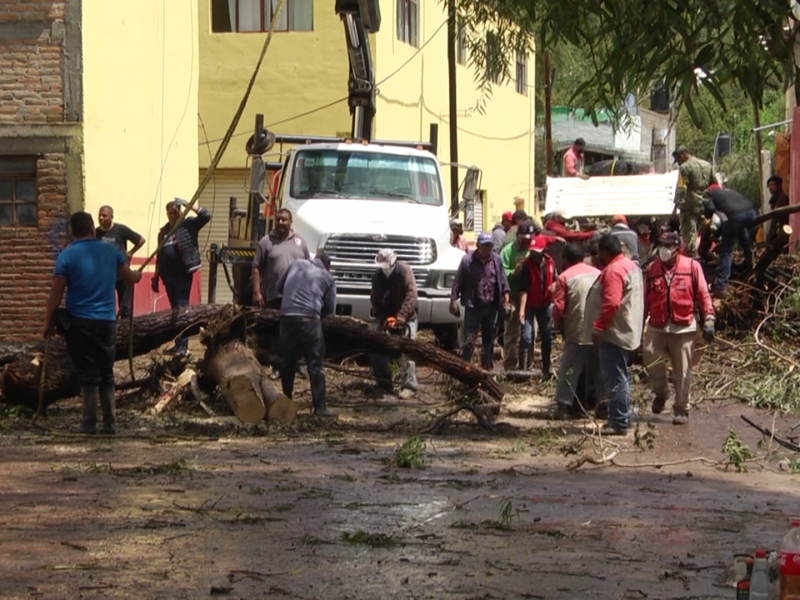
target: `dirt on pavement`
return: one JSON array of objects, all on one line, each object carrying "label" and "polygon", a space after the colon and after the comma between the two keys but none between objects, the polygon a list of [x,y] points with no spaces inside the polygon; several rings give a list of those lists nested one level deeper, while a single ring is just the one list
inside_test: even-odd
[{"label": "dirt on pavement", "polygon": [[[185,402],[157,419],[145,413],[154,404],[131,395],[119,399],[119,436],[81,438],[64,432],[79,419],[78,401],[61,402],[42,423],[48,430],[30,426],[29,415],[7,415],[2,422],[0,476],[0,598],[294,598],[309,599],[456,598],[646,598],[650,599],[733,598],[736,591],[725,583],[734,554],[776,548],[792,517],[800,515],[798,476],[779,468],[778,458],[788,455],[740,420],[741,413],[770,428],[774,417],[735,401],[704,401],[697,406],[687,427],[672,426],[670,417],[639,409],[637,434],[602,442],[620,444],[614,465],[569,467],[582,455],[599,459],[585,420],[564,424],[548,420],[547,407],[552,390],[535,384],[511,386],[495,431],[480,430],[467,416],[432,436],[424,435],[426,469],[408,469],[389,466],[395,450],[445,410],[449,386],[421,368],[422,390],[414,400],[366,399],[363,381],[330,373],[331,406],[341,416],[334,423],[307,416],[310,399],[305,381],[298,396],[303,413],[294,424],[240,425],[222,403],[209,401],[216,418]],[[728,468],[722,447],[732,427],[759,459]],[[798,417],[777,416],[775,430],[786,431]]]}]

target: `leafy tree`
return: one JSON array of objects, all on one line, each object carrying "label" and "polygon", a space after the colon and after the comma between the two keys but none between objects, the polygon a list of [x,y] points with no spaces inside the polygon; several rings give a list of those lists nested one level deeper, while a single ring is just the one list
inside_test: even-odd
[{"label": "leafy tree", "polygon": [[[514,52],[532,50],[534,33],[538,35],[541,47],[554,50],[564,43],[582,50],[584,78],[570,98],[569,103],[577,102],[594,112],[600,108],[619,112],[621,100],[631,93],[641,97],[660,84],[666,85],[677,108],[685,107],[694,124],[701,124],[701,96],[706,95],[723,109],[727,108],[725,92],[726,85],[741,90],[746,97],[762,108],[767,92],[788,79],[792,82],[800,81],[800,71],[793,50],[800,34],[800,23],[792,18],[792,5],[785,0],[663,0],[644,4],[633,0],[573,0],[453,0],[465,27],[467,45],[476,83],[487,95],[491,93],[491,75],[500,74],[502,79],[511,78]],[[487,33],[492,35],[492,44],[486,44]],[[800,85],[795,85],[795,93],[800,97]],[[794,4],[800,17],[800,5]]]}]

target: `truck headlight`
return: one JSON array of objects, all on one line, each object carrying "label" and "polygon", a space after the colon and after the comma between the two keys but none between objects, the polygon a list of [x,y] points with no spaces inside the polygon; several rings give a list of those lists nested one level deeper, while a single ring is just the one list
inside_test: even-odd
[{"label": "truck headlight", "polygon": [[439,287],[447,289],[451,289],[455,281],[456,273],[444,273],[440,278]]}]

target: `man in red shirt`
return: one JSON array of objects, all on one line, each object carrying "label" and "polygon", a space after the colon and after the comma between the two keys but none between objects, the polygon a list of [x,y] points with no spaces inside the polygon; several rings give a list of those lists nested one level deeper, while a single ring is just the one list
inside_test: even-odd
[{"label": "man in red shirt", "polygon": [[591,330],[594,343],[598,348],[600,369],[607,396],[608,408],[608,421],[603,430],[604,435],[626,435],[630,426],[631,399],[628,363],[629,354],[640,346],[644,319],[644,306],[642,273],[637,264],[623,255],[619,238],[610,234],[604,234],[598,241],[598,257],[603,269],[597,282],[592,287],[587,298],[585,323]]},{"label": "man in red shirt", "polygon": [[670,393],[666,364],[670,361],[673,371],[675,394],[673,409],[673,425],[688,424],[688,412],[691,389],[693,346],[697,328],[694,312],[695,303],[699,303],[703,319],[703,336],[707,343],[712,341],[715,333],[715,318],[713,304],[700,263],[681,254],[681,239],[679,233],[667,232],[659,237],[658,258],[647,267],[645,282],[644,315],[650,318],[644,340],[644,363],[648,373],[648,380],[653,396],[652,412],[657,415],[663,411]]},{"label": "man in red shirt", "polygon": [[550,240],[540,234],[533,239],[528,257],[524,261],[519,279],[520,283],[520,306],[525,308],[520,310],[520,321],[523,327],[522,342],[520,350],[520,368],[528,368],[532,362],[533,352],[533,341],[535,336],[534,321],[535,319],[541,341],[542,365],[542,379],[547,380],[552,379],[551,364],[552,334],[551,320],[552,316],[552,287],[556,279],[556,269],[554,260],[544,251]]},{"label": "man in red shirt", "polygon": [[583,177],[584,159],[585,141],[581,138],[577,138],[569,149],[565,153],[563,158],[564,174],[565,177]]},{"label": "man in red shirt", "polygon": [[595,234],[591,231],[584,232],[572,230],[566,227],[564,224],[572,218],[564,207],[559,207],[552,211],[550,218],[545,221],[544,229],[549,231],[569,242],[580,242],[588,240]]}]

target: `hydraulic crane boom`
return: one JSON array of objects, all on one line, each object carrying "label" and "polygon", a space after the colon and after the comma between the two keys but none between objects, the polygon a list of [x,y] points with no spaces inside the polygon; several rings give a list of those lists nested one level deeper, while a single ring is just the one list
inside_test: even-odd
[{"label": "hydraulic crane boom", "polygon": [[376,108],[376,91],[374,71],[368,34],[379,31],[381,21],[379,4],[379,0],[336,0],[335,10],[344,24],[349,60],[348,102],[352,119],[351,134],[354,139],[371,141],[373,124]]}]

